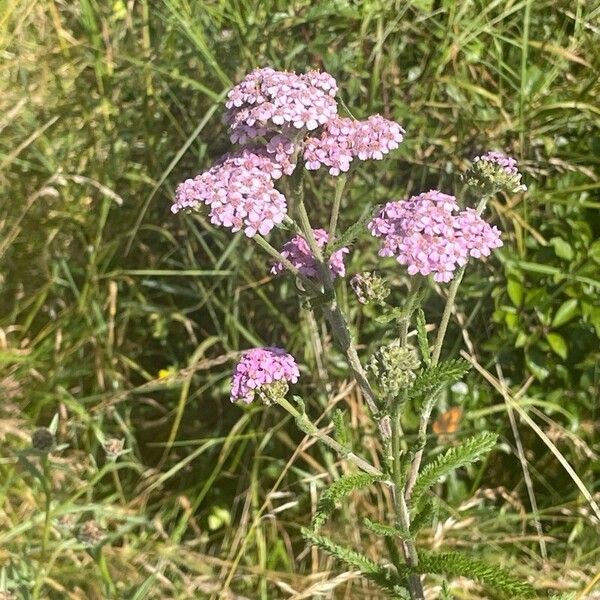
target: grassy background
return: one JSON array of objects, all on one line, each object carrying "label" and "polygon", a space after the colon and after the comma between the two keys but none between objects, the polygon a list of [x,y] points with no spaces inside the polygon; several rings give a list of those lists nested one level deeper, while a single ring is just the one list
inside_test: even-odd
[{"label": "grassy background", "polygon": [[[440,486],[441,509],[420,545],[466,547],[531,579],[544,594],[575,589],[585,598],[598,580],[598,519],[589,500],[598,499],[598,423],[600,304],[599,179],[600,133],[598,28],[600,8],[597,2],[503,1],[352,1],[4,0],[0,1],[0,394],[0,589],[16,589],[24,598],[103,598],[103,576],[79,542],[56,523],[62,515],[95,519],[108,531],[107,564],[121,598],[348,598],[378,598],[375,589],[305,546],[297,529],[310,519],[318,490],[344,469],[331,454],[305,441],[292,422],[262,407],[234,408],[227,401],[230,366],[237,350],[266,343],[284,345],[304,364],[303,393],[314,416],[342,406],[352,422],[356,447],[368,455],[375,453],[359,399],[323,325],[301,310],[287,282],[268,278],[265,258],[242,238],[213,228],[201,217],[171,216],[169,206],[177,181],[199,171],[229,147],[221,120],[223,94],[252,67],[324,68],[338,78],[344,102],[357,117],[378,111],[403,123],[408,138],[393,158],[358,170],[341,218],[348,226],[369,200],[378,202],[435,187],[454,192],[467,158],[493,147],[518,156],[530,191],[524,196],[498,198],[493,207],[494,220],[507,232],[503,250],[467,276],[457,314],[484,370],[498,377],[497,363],[518,403],[544,436],[525,419],[517,429],[533,485],[526,486],[504,398],[479,375],[467,378],[468,393],[448,392],[441,408],[460,404],[464,410],[459,436],[485,427],[502,434],[502,445],[486,463]],[[54,456],[52,528],[45,571],[40,568],[44,497],[39,483],[16,462],[15,451],[27,446],[35,425],[47,425],[55,413],[60,414],[59,439],[70,446]],[[371,492],[356,495],[329,532],[358,546],[357,520],[372,511],[385,519],[387,497]],[[387,332],[349,299],[345,308],[361,329],[364,356]],[[332,183],[320,175],[312,177],[311,212],[316,223],[325,224]],[[374,244],[365,240],[353,250],[350,273],[374,263]],[[114,464],[104,458],[102,439],[122,437],[131,451]],[[462,581],[454,587],[457,598],[482,598],[482,592]],[[436,322],[442,303],[433,288],[427,304],[428,321]],[[446,353],[469,348],[455,324]],[[544,540],[536,532],[528,491],[536,497]],[[334,387],[327,391],[318,375],[325,368],[335,375]],[[375,558],[383,551],[373,542],[369,550]]]}]

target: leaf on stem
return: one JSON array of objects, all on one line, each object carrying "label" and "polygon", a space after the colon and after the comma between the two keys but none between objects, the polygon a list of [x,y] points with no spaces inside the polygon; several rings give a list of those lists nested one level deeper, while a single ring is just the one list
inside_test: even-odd
[{"label": "leaf on stem", "polygon": [[476,461],[483,455],[488,453],[495,446],[497,439],[497,434],[484,431],[466,440],[459,445],[449,449],[443,454],[439,456],[425,467],[419,476],[414,487],[412,495],[412,500],[415,506],[423,494],[427,492],[435,483],[455,470]]},{"label": "leaf on stem", "polygon": [[316,532],[332,513],[337,502],[349,495],[352,491],[370,486],[381,477],[364,473],[355,473],[346,475],[335,481],[322,493],[312,523],[313,528]]}]

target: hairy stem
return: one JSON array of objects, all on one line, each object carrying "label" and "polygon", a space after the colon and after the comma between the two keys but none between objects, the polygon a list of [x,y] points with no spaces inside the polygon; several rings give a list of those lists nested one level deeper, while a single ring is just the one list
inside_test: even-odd
[{"label": "hairy stem", "polygon": [[306,433],[316,438],[341,456],[354,464],[360,469],[367,473],[383,478],[383,473],[367,461],[352,452],[347,448],[331,437],[320,430],[309,420],[307,416],[296,409],[290,402],[283,398],[279,398],[275,401],[295,418],[300,429]]},{"label": "hairy stem", "polygon": [[376,419],[378,412],[376,396],[367,378],[366,373],[360,361],[345,318],[338,305],[335,296],[335,290],[330,270],[323,260],[323,254],[317,244],[313,232],[303,199],[303,195],[299,191],[297,199],[297,207],[300,224],[306,240],[316,260],[321,278],[326,294],[331,295],[331,300],[323,306],[323,312],[331,327],[335,339],[345,354],[356,381],[371,412]]},{"label": "hairy stem", "polygon": [[[402,540],[402,551],[406,561],[409,566],[414,567],[418,565],[418,554],[413,540],[409,538],[410,530],[410,515],[407,503],[405,499],[404,491],[402,467],[400,459],[400,439],[401,435],[400,412],[400,402],[396,401],[393,408],[392,415],[392,446],[393,460],[392,464],[393,472],[394,494],[393,492],[396,525],[407,534],[406,538]],[[418,575],[410,575],[408,579],[408,584],[409,590],[412,600],[424,600],[424,593],[420,579]]]},{"label": "hairy stem", "polygon": [[330,220],[327,248],[328,254],[330,249],[334,245],[341,201],[347,180],[347,175],[343,174],[338,177],[336,184],[334,199]]}]

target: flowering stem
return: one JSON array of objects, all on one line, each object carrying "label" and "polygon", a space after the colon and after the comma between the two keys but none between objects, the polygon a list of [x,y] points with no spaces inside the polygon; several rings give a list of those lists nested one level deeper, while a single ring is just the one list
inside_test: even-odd
[{"label": "flowering stem", "polygon": [[[417,479],[426,441],[426,435],[428,423],[430,416],[436,401],[438,392],[436,390],[425,404],[420,419],[418,435],[418,449],[411,463],[407,480],[405,495],[406,500],[409,501],[415,484]],[[442,348],[450,318],[453,310],[457,292],[464,275],[466,265],[458,270],[450,286],[444,310],[434,345],[431,366],[435,368],[439,363]],[[485,208],[490,195],[485,195],[480,200],[477,207],[477,214],[481,215]]]},{"label": "flowering stem", "polygon": [[297,207],[300,224],[305,238],[316,260],[325,290],[332,298],[323,308],[324,314],[331,327],[334,337],[346,356],[356,381],[359,386],[371,413],[376,418],[379,411],[377,407],[376,396],[368,380],[364,369],[359,358],[346,321],[337,303],[333,282],[329,268],[323,261],[323,254],[317,245],[304,202],[302,188],[298,185],[297,192]]},{"label": "flowering stem", "polygon": [[337,441],[321,431],[311,422],[305,414],[299,411],[288,401],[284,398],[277,398],[275,401],[290,414],[295,418],[299,428],[306,433],[316,438],[341,456],[354,464],[360,469],[367,473],[374,475],[378,477],[383,477],[383,473],[364,459],[350,451],[344,446]]},{"label": "flowering stem", "polygon": [[327,246],[327,255],[333,246],[335,239],[337,224],[341,202],[341,200],[347,180],[347,175],[343,174],[338,177],[336,184],[334,199],[330,221]]},{"label": "flowering stem", "polygon": [[[436,366],[439,362],[440,356],[450,317],[453,310],[457,292],[464,276],[466,265],[458,270],[450,286],[446,303],[436,338],[432,355],[432,366]],[[480,201],[477,207],[477,214],[481,215],[486,206],[489,196],[483,196]]]}]

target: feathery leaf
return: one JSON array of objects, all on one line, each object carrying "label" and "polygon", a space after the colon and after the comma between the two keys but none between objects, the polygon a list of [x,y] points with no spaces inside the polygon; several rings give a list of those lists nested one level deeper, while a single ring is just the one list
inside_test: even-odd
[{"label": "feathery leaf", "polygon": [[335,508],[336,502],[349,495],[352,491],[370,486],[370,485],[381,478],[377,476],[364,473],[354,473],[342,477],[334,482],[322,493],[312,523],[313,530],[317,531],[326,520]]},{"label": "feathery leaf", "polygon": [[425,467],[417,479],[412,495],[412,499],[415,505],[423,494],[435,484],[438,480],[459,468],[476,461],[484,454],[490,451],[496,443],[497,439],[497,435],[493,433],[484,431],[462,442],[458,446],[450,448],[443,454],[439,456]]}]

